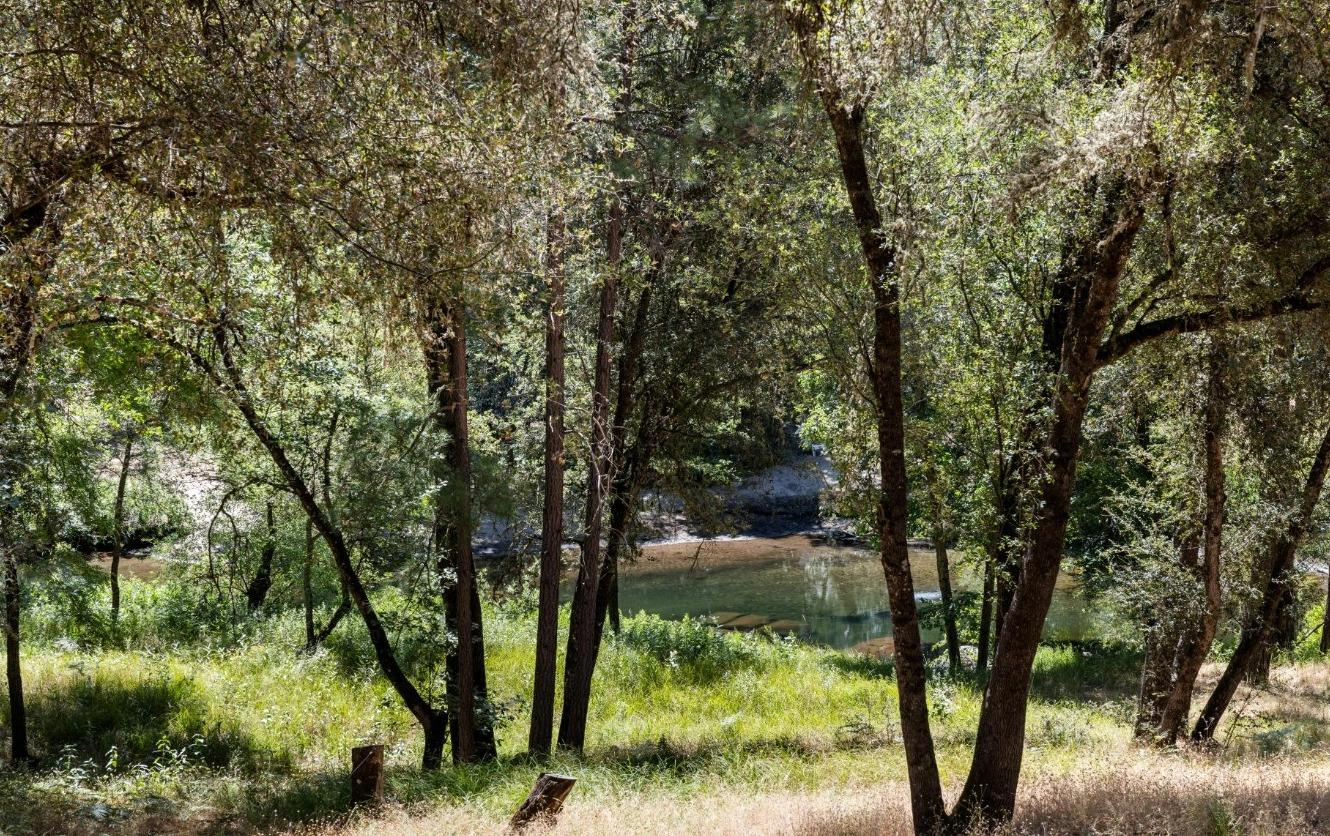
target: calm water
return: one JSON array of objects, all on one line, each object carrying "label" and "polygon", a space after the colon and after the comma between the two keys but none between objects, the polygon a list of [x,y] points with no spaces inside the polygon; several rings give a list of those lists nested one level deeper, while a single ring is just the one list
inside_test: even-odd
[{"label": "calm water", "polygon": [[[701,543],[648,547],[635,565],[624,567],[620,583],[620,604],[626,613],[644,611],[670,618],[741,614],[798,622],[798,628],[788,625],[793,633],[809,641],[840,648],[891,635],[890,614],[881,565],[875,553],[859,548],[816,544],[801,536],[768,540],[709,541]],[[1060,579],[1045,630],[1046,639],[1076,639],[1086,634],[1092,618],[1071,576]],[[935,559],[931,551],[911,550],[917,599],[938,599]],[[959,590],[979,590],[978,578],[956,567],[953,555],[953,586]],[[932,642],[941,638],[937,631],[925,631],[924,640]]]}]

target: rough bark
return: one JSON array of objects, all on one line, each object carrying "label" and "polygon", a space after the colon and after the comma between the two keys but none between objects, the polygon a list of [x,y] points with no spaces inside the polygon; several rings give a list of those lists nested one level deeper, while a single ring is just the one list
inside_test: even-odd
[{"label": "rough bark", "polygon": [[442,450],[435,460],[435,516],[433,538],[440,573],[456,579],[444,589],[446,621],[458,639],[447,659],[451,729],[453,736],[453,762],[462,763],[494,759],[498,754],[486,704],[487,695],[482,621],[472,548],[471,468],[467,416],[467,368],[465,314],[460,302],[445,300],[430,306],[425,353],[429,391],[434,407],[433,420],[441,435]]},{"label": "rough bark", "polygon": [[562,560],[565,461],[564,457],[565,367],[564,309],[566,289],[564,271],[565,221],[562,211],[554,211],[549,216],[547,238],[546,273],[549,292],[546,315],[544,485],[537,623],[536,654],[528,751],[536,755],[548,755],[552,744],[557,652],[559,589]]},{"label": "rough bark", "polygon": [[1239,642],[1225,670],[1203,709],[1192,731],[1192,739],[1197,742],[1210,741],[1239,686],[1263,645],[1268,643],[1282,601],[1292,579],[1296,553],[1310,526],[1315,509],[1320,500],[1330,465],[1330,428],[1328,428],[1317,450],[1303,487],[1300,505],[1286,530],[1280,533],[1271,546],[1269,563],[1270,571],[1261,602],[1242,627]]},{"label": "rough bark", "polygon": [[801,56],[818,83],[821,101],[833,132],[842,175],[872,289],[874,309],[874,332],[870,373],[876,418],[881,486],[878,499],[877,520],[881,560],[888,589],[894,641],[894,658],[899,698],[899,708],[911,795],[913,825],[917,833],[931,833],[947,821],[929,719],[923,650],[906,538],[907,485],[904,454],[904,415],[901,385],[901,331],[897,252],[888,239],[875,199],[863,143],[863,107],[845,98],[833,79],[826,77],[820,40],[824,23],[820,4],[802,3],[785,9]]},{"label": "rough bark", "polygon": [[121,463],[113,509],[112,528],[112,542],[113,546],[110,573],[111,607],[113,622],[118,621],[121,595],[119,579],[119,569],[122,556],[124,540],[124,503],[128,478],[132,461],[134,438],[134,433],[128,430],[122,452]]}]

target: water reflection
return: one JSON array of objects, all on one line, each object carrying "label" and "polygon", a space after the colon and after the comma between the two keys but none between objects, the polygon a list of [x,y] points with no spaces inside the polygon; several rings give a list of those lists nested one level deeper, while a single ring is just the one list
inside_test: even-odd
[{"label": "water reflection", "polygon": [[[863,549],[815,544],[803,536],[771,540],[738,540],[648,547],[639,562],[622,571],[620,602],[626,612],[646,611],[669,618],[710,616],[748,628],[763,623],[813,642],[842,648],[891,635],[889,604],[878,555]],[[1071,578],[1063,578],[1055,595],[1045,633],[1048,638],[1080,638],[1087,632],[1091,617]],[[934,559],[931,553],[920,550],[911,553],[917,599],[934,601],[939,597]],[[978,579],[964,567],[953,566],[953,577],[957,590],[978,590]],[[924,639],[931,643],[941,637],[937,631],[925,630]]]}]

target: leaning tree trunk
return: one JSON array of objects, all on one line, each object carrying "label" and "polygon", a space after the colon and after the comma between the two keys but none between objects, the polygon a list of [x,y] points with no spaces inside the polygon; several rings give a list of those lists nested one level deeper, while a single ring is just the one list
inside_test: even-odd
[{"label": "leaning tree trunk", "polygon": [[191,345],[157,332],[153,333],[185,356],[223,392],[237,409],[255,437],[268,453],[271,460],[328,548],[348,595],[360,614],[381,672],[422,727],[425,744],[422,768],[431,769],[441,766],[441,754],[448,727],[448,711],[434,709],[420,693],[402,668],[385,629],[356,569],[341,530],[318,502],[309,484],[292,463],[285,448],[260,415],[232,353],[230,336],[222,320],[212,326],[213,345],[221,361],[221,369]]},{"label": "leaning tree trunk", "polygon": [[542,519],[536,652],[528,751],[536,755],[548,755],[552,744],[557,652],[559,589],[562,562],[564,487],[564,414],[565,408],[564,327],[565,281],[564,271],[565,221],[562,211],[554,211],[549,216],[547,239],[547,278],[549,293],[546,317],[544,480],[544,502]]},{"label": "leaning tree trunk", "polygon": [[471,468],[467,419],[467,362],[464,308],[456,301],[444,301],[431,306],[425,352],[429,390],[434,403],[434,422],[442,437],[443,450],[435,460],[435,519],[433,537],[441,574],[452,573],[456,579],[444,592],[447,622],[458,638],[447,660],[454,763],[490,760],[498,756],[492,724],[486,705],[487,695],[482,621],[471,540]]},{"label": "leaning tree trunk", "polygon": [[1330,428],[1328,428],[1318,448],[1303,488],[1300,506],[1287,528],[1271,546],[1270,571],[1261,603],[1243,625],[1239,643],[1192,731],[1192,739],[1198,743],[1212,740],[1221,719],[1248,670],[1264,645],[1268,644],[1282,602],[1292,580],[1296,554],[1311,524],[1313,515],[1322,493],[1330,466]]},{"label": "leaning tree trunk", "polygon": [[117,621],[120,610],[121,592],[119,580],[119,570],[124,544],[124,505],[127,482],[132,460],[134,437],[133,431],[127,431],[113,509],[112,530],[112,558],[110,570],[111,607],[113,623]]},{"label": "leaning tree trunk", "polygon": [[1045,474],[1039,486],[1033,526],[1012,603],[1001,626],[992,672],[986,689],[971,770],[953,816],[956,826],[967,827],[973,820],[1006,821],[1013,815],[1023,754],[1026,717],[1032,667],[1060,569],[1091,382],[1099,364],[1099,351],[1125,266],[1143,219],[1143,201],[1119,178],[1105,186],[1103,204],[1091,232],[1072,249],[1055,282],[1053,303],[1045,329],[1045,349],[1056,372],[1051,415],[1045,446]]},{"label": "leaning tree trunk", "polygon": [[1216,635],[1222,608],[1221,587],[1221,566],[1222,532],[1226,501],[1226,487],[1222,445],[1226,416],[1226,396],[1223,380],[1223,356],[1220,348],[1212,345],[1204,424],[1205,471],[1204,489],[1205,509],[1202,530],[1203,552],[1197,579],[1204,591],[1205,604],[1199,622],[1185,634],[1179,647],[1178,660],[1172,687],[1158,724],[1157,740],[1160,745],[1173,746],[1189,717],[1195,683]]}]

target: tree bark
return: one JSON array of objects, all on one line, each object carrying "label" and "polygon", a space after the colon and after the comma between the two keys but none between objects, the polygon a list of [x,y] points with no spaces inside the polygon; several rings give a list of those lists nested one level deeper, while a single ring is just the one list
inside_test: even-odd
[{"label": "tree bark", "polygon": [[121,595],[119,579],[119,570],[123,549],[124,534],[123,530],[124,514],[124,503],[129,472],[132,461],[134,438],[133,430],[128,430],[126,435],[113,510],[113,547],[110,571],[111,605],[113,623],[118,621]]},{"label": "tree bark", "polygon": [[443,437],[441,455],[435,458],[435,518],[433,539],[441,575],[455,574],[455,583],[445,586],[444,596],[447,620],[458,641],[447,659],[454,763],[491,760],[498,755],[486,701],[487,695],[482,621],[471,542],[472,529],[471,470],[467,416],[467,364],[464,308],[455,300],[441,300],[430,307],[425,352],[429,390],[434,406],[434,420]]},{"label": "tree bark", "polygon": [[976,663],[976,672],[983,672],[987,670],[992,639],[991,628],[995,590],[996,557],[991,555],[984,565],[983,582],[978,634],[978,655]]},{"label": "tree bark", "polygon": [[1321,628],[1321,635],[1319,649],[1322,654],[1330,653],[1330,562],[1327,565],[1327,595]]},{"label": "tree bark", "polygon": [[953,676],[959,674],[961,667],[960,647],[949,567],[949,561],[945,528],[939,524],[935,526],[933,538],[939,583],[939,588],[944,621],[944,631],[948,657],[949,671]]},{"label": "tree bark", "polygon": [[565,291],[564,261],[565,239],[565,220],[563,211],[551,212],[548,220],[546,270],[549,296],[546,317],[544,477],[544,500],[542,521],[537,623],[536,654],[528,750],[532,755],[549,755],[553,736],[560,575],[562,569],[565,411],[564,325]]},{"label": "tree bark", "polygon": [[612,456],[609,427],[610,354],[612,350],[622,215],[622,209],[616,197],[611,208],[610,233],[611,272],[602,284],[597,334],[596,366],[592,397],[591,431],[592,445],[588,471],[588,492],[585,529],[573,602],[565,663],[564,692],[558,740],[559,747],[579,751],[583,748],[595,658],[597,599],[599,580],[602,514]]},{"label": "tree bark", "polygon": [[1270,571],[1260,606],[1244,623],[1237,648],[1201,713],[1192,732],[1192,741],[1205,742],[1212,740],[1219,723],[1239,686],[1263,645],[1268,644],[1284,594],[1291,583],[1296,554],[1310,526],[1315,509],[1320,500],[1330,465],[1330,428],[1328,428],[1317,450],[1303,488],[1300,506],[1286,530],[1279,535],[1271,547]]},{"label": "tree bark", "polygon": [[1221,588],[1222,532],[1226,501],[1226,487],[1222,443],[1225,430],[1227,398],[1223,377],[1224,356],[1220,347],[1212,343],[1204,423],[1205,477],[1204,482],[1205,508],[1202,529],[1203,552],[1197,579],[1204,589],[1205,605],[1199,622],[1185,634],[1179,648],[1177,668],[1169,695],[1158,724],[1157,742],[1165,746],[1173,746],[1189,717],[1195,684],[1216,635],[1222,608]]}]

